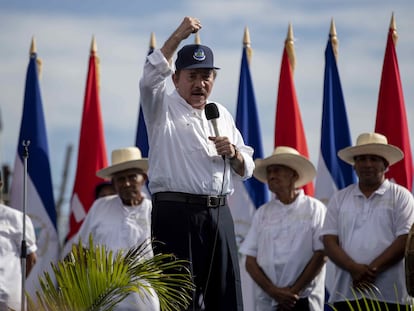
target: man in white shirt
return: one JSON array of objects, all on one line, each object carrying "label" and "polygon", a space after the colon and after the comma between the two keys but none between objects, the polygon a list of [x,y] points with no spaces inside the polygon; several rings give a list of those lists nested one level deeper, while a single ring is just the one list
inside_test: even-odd
[{"label": "man in white shirt", "polygon": [[[20,211],[0,203],[0,311],[13,310],[21,310],[22,284],[22,268],[21,257],[22,253],[21,249],[23,236],[23,213]],[[37,260],[36,251],[37,249],[35,231],[31,219],[26,214],[26,234],[25,238],[27,250],[26,253],[26,279]],[[3,184],[0,177],[0,191]]]},{"label": "man in white shirt", "polygon": [[256,167],[253,174],[259,180],[268,184],[270,191],[276,195],[272,200],[260,207],[255,213],[252,224],[246,237],[240,248],[240,252],[246,255],[246,269],[258,286],[255,295],[255,301],[256,311],[323,311],[324,300],[325,260],[320,234],[326,211],[325,207],[322,202],[304,194],[303,190],[298,189],[312,180],[316,173],[314,166],[310,161],[298,153],[294,148],[283,146],[278,146],[270,157],[263,159],[255,159]]},{"label": "man in white shirt", "polygon": [[[381,310],[387,310],[391,311],[405,309],[404,305],[409,302],[405,283],[404,262],[404,251],[409,231],[414,221],[414,200],[412,194],[405,188],[391,182],[385,178],[386,169],[403,158],[403,152],[395,146],[388,144],[386,136],[376,133],[364,133],[358,136],[356,146],[344,148],[338,152],[338,156],[344,161],[353,166],[358,177],[358,183],[349,186],[336,193],[329,202],[322,234],[326,253],[335,265],[333,288],[330,288],[331,295],[329,300],[338,311],[349,310],[349,302],[357,310],[373,310],[366,309],[364,299],[372,300],[375,306],[381,304]],[[368,302],[370,309],[372,303]]]},{"label": "man in white shirt", "polygon": [[[252,175],[254,164],[252,159],[253,149],[245,145],[231,115],[223,105],[216,104],[218,112],[217,124],[218,134],[205,114],[205,107],[213,87],[218,68],[214,65],[213,54],[209,47],[197,44],[184,46],[177,54],[174,71],[171,65],[173,56],[181,42],[202,27],[200,21],[192,17],[185,17],[182,22],[160,49],[156,49],[147,58],[140,83],[141,105],[143,111],[149,139],[149,189],[153,198],[152,231],[155,239],[166,243],[155,250],[162,252],[173,253],[179,258],[189,260],[196,288],[193,298],[193,304],[188,310],[203,308],[214,311],[243,310],[237,250],[234,233],[234,225],[226,200],[226,195],[233,191],[233,178],[247,179]],[[167,94],[167,79],[172,77],[175,89],[171,94]]]},{"label": "man in white shirt", "polygon": [[[120,148],[112,151],[112,165],[97,172],[97,176],[104,178],[110,178],[116,193],[115,195],[108,195],[98,199],[93,204],[73,241],[81,239],[83,243],[87,245],[91,233],[95,245],[104,245],[115,253],[121,250],[125,252],[132,248],[151,240],[151,201],[142,195],[141,190],[147,179],[146,173],[148,165],[147,159],[141,157],[141,151],[135,147]],[[160,307],[158,299],[154,291],[150,289],[151,295],[143,290],[143,296],[137,293],[131,294],[117,305],[115,310],[126,311],[131,310],[159,311]],[[153,256],[152,248],[144,256]]]}]

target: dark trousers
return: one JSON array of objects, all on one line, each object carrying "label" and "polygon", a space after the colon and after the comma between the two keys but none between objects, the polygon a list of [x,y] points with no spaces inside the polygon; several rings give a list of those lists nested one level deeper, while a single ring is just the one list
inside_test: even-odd
[{"label": "dark trousers", "polygon": [[352,305],[352,309],[349,305],[347,301],[336,302],[334,303],[334,307],[339,311],[349,311],[353,309],[353,310],[364,311],[370,311],[374,310],[379,311],[401,311],[406,310],[406,306],[401,304],[398,308],[398,304],[379,302],[375,300],[371,300],[367,299],[368,304],[368,308],[366,307],[365,302],[362,298],[361,300],[355,301],[350,301],[348,302]]},{"label": "dark trousers", "polygon": [[[310,311],[309,304],[308,298],[300,298],[296,303],[294,308],[289,310],[290,311]],[[274,309],[277,311],[278,311],[282,310],[279,308]]]},{"label": "dark trousers", "polygon": [[186,310],[227,311],[242,311],[243,307],[237,246],[236,245],[233,220],[227,205],[216,208],[209,208],[205,206],[183,203],[153,200],[152,219],[152,232],[154,240],[154,253],[173,253],[180,259],[190,260],[190,268],[196,288],[193,298],[192,305]]}]

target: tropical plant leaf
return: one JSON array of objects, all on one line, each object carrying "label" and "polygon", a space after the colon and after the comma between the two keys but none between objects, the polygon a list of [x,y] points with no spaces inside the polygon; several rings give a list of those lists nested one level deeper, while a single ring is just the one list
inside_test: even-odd
[{"label": "tropical plant leaf", "polygon": [[[350,311],[389,311],[389,307],[380,291],[378,287],[373,284],[366,284],[366,286],[359,288],[351,287],[351,291],[354,299],[350,300],[343,295],[338,293],[344,300],[349,308]],[[397,304],[397,309],[402,311],[404,310],[408,311],[410,310],[414,310],[412,300],[411,298],[411,303],[401,304]],[[333,311],[339,311],[335,307],[333,303],[327,303]],[[397,288],[394,284],[394,286],[396,301],[399,301]],[[356,306],[356,310],[354,307],[350,302],[354,302]],[[360,303],[362,300],[362,306]]]},{"label": "tropical plant leaf", "polygon": [[[143,289],[148,291],[151,287],[155,290],[159,298],[161,310],[169,311],[186,309],[190,302],[194,286],[190,271],[187,267],[190,262],[183,260],[178,260],[174,255],[168,254],[157,254],[152,257],[147,256],[150,249],[151,242],[149,240],[146,244],[142,244],[137,248],[130,249],[125,256],[125,259],[128,263],[130,273],[133,281],[137,285],[137,289]],[[138,262],[133,259],[137,257],[148,258]]]},{"label": "tropical plant leaf", "polygon": [[67,257],[56,264],[51,264],[57,286],[46,271],[43,276],[39,278],[40,288],[36,293],[37,301],[28,296],[28,311],[84,311],[113,310],[118,303],[134,292],[141,295],[152,294],[151,289],[156,293],[160,302],[161,310],[172,311],[184,309],[188,306],[191,299],[191,294],[194,289],[190,272],[187,268],[188,262],[176,259],[173,255],[163,254],[152,256],[151,241],[147,241],[129,250],[125,253],[121,251],[115,253],[108,251],[104,245],[94,245],[92,235],[89,236],[89,248],[85,248],[80,239],[78,245],[73,245],[72,250]]}]

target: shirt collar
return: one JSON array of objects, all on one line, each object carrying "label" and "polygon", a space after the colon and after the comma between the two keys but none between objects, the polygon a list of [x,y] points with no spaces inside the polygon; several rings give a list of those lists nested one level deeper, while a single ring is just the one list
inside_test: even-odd
[{"label": "shirt collar", "polygon": [[[376,194],[379,195],[383,195],[390,187],[390,181],[387,179],[386,178],[382,184],[381,184],[379,188],[375,190],[371,196]],[[353,194],[356,196],[363,196],[365,197],[363,193],[361,191],[358,184],[355,184],[354,191],[353,189]]]}]

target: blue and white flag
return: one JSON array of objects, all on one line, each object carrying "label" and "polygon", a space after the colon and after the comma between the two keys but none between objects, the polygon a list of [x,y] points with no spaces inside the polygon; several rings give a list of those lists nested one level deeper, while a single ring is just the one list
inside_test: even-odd
[{"label": "blue and white flag", "polygon": [[24,150],[23,141],[30,142],[28,147],[27,166],[27,207],[26,211],[33,223],[35,230],[38,249],[37,252],[37,262],[33,268],[26,282],[26,290],[34,300],[35,298],[35,290],[40,290],[40,286],[38,281],[38,277],[43,275],[44,271],[52,272],[51,266],[51,262],[56,263],[58,258],[59,244],[57,229],[57,221],[49,160],[49,154],[45,123],[38,77],[37,53],[32,51],[27,72],[22,119],[14,167],[11,189],[10,206],[23,211],[24,193],[24,159],[23,154]]},{"label": "blue and white flag", "polygon": [[[247,56],[247,47],[243,47],[239,87],[237,109],[235,122],[237,127],[242,134],[245,144],[254,148],[254,158],[263,158],[263,150],[261,138],[261,134],[255,98]],[[249,230],[254,212],[259,207],[268,201],[269,197],[269,192],[266,184],[264,184],[253,177],[245,181],[234,179],[234,192],[229,198],[229,205],[234,221],[236,238],[238,246],[242,243]],[[244,260],[244,256],[240,258],[240,268],[243,296],[244,310],[254,310],[254,282],[245,269]]]},{"label": "blue and white flag", "polygon": [[[351,140],[345,104],[339,75],[335,56],[332,44],[332,33],[329,38],[325,52],[325,67],[324,82],[323,105],[321,133],[321,143],[320,152],[315,183],[315,197],[327,204],[329,200],[335,192],[355,182],[356,178],[352,166],[339,159],[336,153],[340,150],[351,145]],[[327,265],[325,282],[326,294],[325,301],[328,301],[329,295],[329,289],[333,284],[334,267],[332,262],[328,261]],[[326,303],[325,310],[332,310]]]},{"label": "blue and white flag", "polygon": [[330,36],[325,52],[325,71],[324,82],[323,105],[321,133],[321,144],[315,184],[315,197],[327,204],[331,196],[337,191],[355,182],[356,178],[352,166],[339,159],[336,153],[340,150],[351,145],[351,140],[347,116],[343,94],[335,56],[333,51],[332,42]]},{"label": "blue and white flag", "polygon": [[[238,99],[236,115],[236,126],[241,133],[245,143],[254,149],[253,159],[264,158],[260,125],[251,76],[247,56],[246,46],[243,50],[239,87],[238,94]],[[269,198],[269,193],[267,185],[254,178],[250,178],[244,182],[244,185],[254,206],[257,208],[266,203]]]},{"label": "blue and white flag", "polygon": [[[263,158],[263,151],[260,128],[254,92],[249,67],[247,56],[246,47],[244,47],[242,56],[240,78],[238,96],[237,110],[235,119],[236,125],[243,137],[245,144],[251,146],[254,150],[254,159],[259,158]],[[239,243],[243,240],[250,226],[252,215],[256,209],[268,201],[269,197],[269,192],[266,184],[264,184],[253,177],[245,181],[235,184],[235,189],[234,193],[229,199],[236,228],[236,236]]]}]

